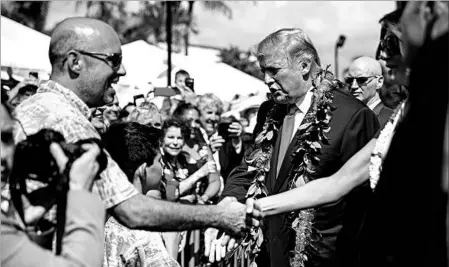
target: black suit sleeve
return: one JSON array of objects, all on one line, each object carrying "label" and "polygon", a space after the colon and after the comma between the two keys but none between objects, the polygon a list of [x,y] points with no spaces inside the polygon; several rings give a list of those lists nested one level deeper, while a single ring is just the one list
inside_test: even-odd
[{"label": "black suit sleeve", "polygon": [[243,161],[239,166],[238,166],[231,172],[221,196],[221,199],[228,196],[234,197],[240,202],[245,202],[246,198],[246,194],[249,187],[253,178],[253,174],[247,172],[248,165]]},{"label": "black suit sleeve", "polygon": [[[368,180],[365,183],[355,188],[345,197],[346,203],[345,211],[343,221],[343,228],[339,235],[337,243],[338,259],[342,266],[354,266],[357,257],[354,251],[357,251],[356,243],[356,239],[368,206],[371,200],[372,193]],[[379,123],[375,114],[369,108],[365,107],[356,112],[351,119],[344,133],[340,152],[341,158],[343,164],[368,143],[376,134],[379,128]]]},{"label": "black suit sleeve", "polygon": [[379,129],[379,123],[375,115],[367,106],[358,110],[352,117],[345,130],[343,137],[342,144],[340,149],[340,153],[341,161],[344,163],[349,160],[352,156],[367,144],[375,135]]}]

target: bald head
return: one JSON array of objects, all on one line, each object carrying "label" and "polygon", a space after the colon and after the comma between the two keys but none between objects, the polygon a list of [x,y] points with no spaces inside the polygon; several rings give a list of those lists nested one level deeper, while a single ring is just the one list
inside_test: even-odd
[{"label": "bald head", "polygon": [[62,62],[66,57],[70,50],[79,49],[77,50],[96,51],[103,51],[102,49],[106,48],[111,42],[120,44],[120,40],[112,27],[102,21],[90,18],[78,17],[74,18],[69,18],[59,23],[55,28],[51,37],[49,52],[49,56],[53,69],[58,68],[58,69],[62,68]]},{"label": "bald head", "polygon": [[370,57],[364,56],[360,57],[353,61],[349,68],[349,72],[361,72],[366,75],[369,76],[373,76],[382,75],[382,69],[380,63],[375,59]]},{"label": "bald head", "polygon": [[382,68],[379,62],[373,58],[364,56],[358,58],[350,65],[348,73],[348,77],[346,79],[349,84],[349,88],[352,95],[363,102],[368,105],[372,102],[376,101],[377,92],[382,86],[384,80],[382,74]]}]

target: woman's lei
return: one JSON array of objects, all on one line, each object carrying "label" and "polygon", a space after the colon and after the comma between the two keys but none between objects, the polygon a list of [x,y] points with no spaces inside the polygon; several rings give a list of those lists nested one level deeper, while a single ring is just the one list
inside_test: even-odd
[{"label": "woman's lei", "polygon": [[[315,172],[316,167],[319,163],[319,158],[321,147],[321,143],[328,145],[329,144],[325,134],[331,130],[329,124],[332,118],[332,112],[333,108],[331,106],[333,98],[332,90],[343,85],[337,80],[332,78],[332,74],[328,71],[329,65],[327,68],[320,71],[312,81],[313,91],[312,104],[296,134],[299,135],[295,144],[292,163],[295,166],[289,174],[288,180],[290,181],[289,189],[296,187],[296,183],[300,177],[306,183],[314,179],[312,176]],[[268,194],[264,181],[270,170],[270,162],[277,136],[284,117],[281,113],[282,105],[275,104],[268,114],[262,130],[256,138],[255,143],[256,149],[245,160],[248,165],[248,172],[254,172],[254,178],[245,197],[257,199],[267,196]],[[315,231],[312,226],[314,215],[314,209],[306,209],[308,210],[294,211],[288,217],[288,221],[296,234],[295,248],[292,256],[290,260],[292,266],[303,266],[307,259],[307,249],[314,249],[310,244],[312,239],[316,238]],[[244,240],[241,246],[246,246],[246,251],[249,255],[253,265],[263,241],[263,237],[262,230],[253,228],[248,236]]]},{"label": "woman's lei", "polygon": [[371,155],[369,168],[370,180],[370,185],[373,191],[374,190],[380,177],[380,174],[382,169],[383,161],[387,153],[397,126],[403,115],[406,102],[405,100],[397,107],[382,130],[375,144],[375,146]]}]

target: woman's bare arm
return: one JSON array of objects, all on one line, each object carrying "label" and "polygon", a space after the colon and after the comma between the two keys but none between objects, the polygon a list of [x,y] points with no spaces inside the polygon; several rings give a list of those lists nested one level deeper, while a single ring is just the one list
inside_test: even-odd
[{"label": "woman's bare arm", "polygon": [[266,217],[268,216],[295,210],[309,208],[318,206],[336,201],[348,193],[354,188],[369,179],[369,165],[370,157],[377,139],[373,139],[368,143],[340,168],[341,169],[331,176],[315,180],[297,188],[282,193],[257,200],[258,206],[259,204]]}]

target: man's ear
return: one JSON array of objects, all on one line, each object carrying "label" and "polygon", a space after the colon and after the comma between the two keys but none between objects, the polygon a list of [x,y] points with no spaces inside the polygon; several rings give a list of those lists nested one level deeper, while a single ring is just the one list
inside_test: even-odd
[{"label": "man's ear", "polygon": [[80,55],[78,52],[74,51],[70,51],[67,59],[67,63],[69,72],[75,74],[79,74],[81,71],[82,66],[84,62],[81,60]]},{"label": "man's ear", "polygon": [[299,68],[302,76],[305,76],[309,74],[311,70],[311,61],[307,60],[302,60],[299,64]]},{"label": "man's ear", "polygon": [[384,78],[385,77],[381,76],[377,79],[376,90],[380,90],[378,89],[382,88],[384,82]]}]

